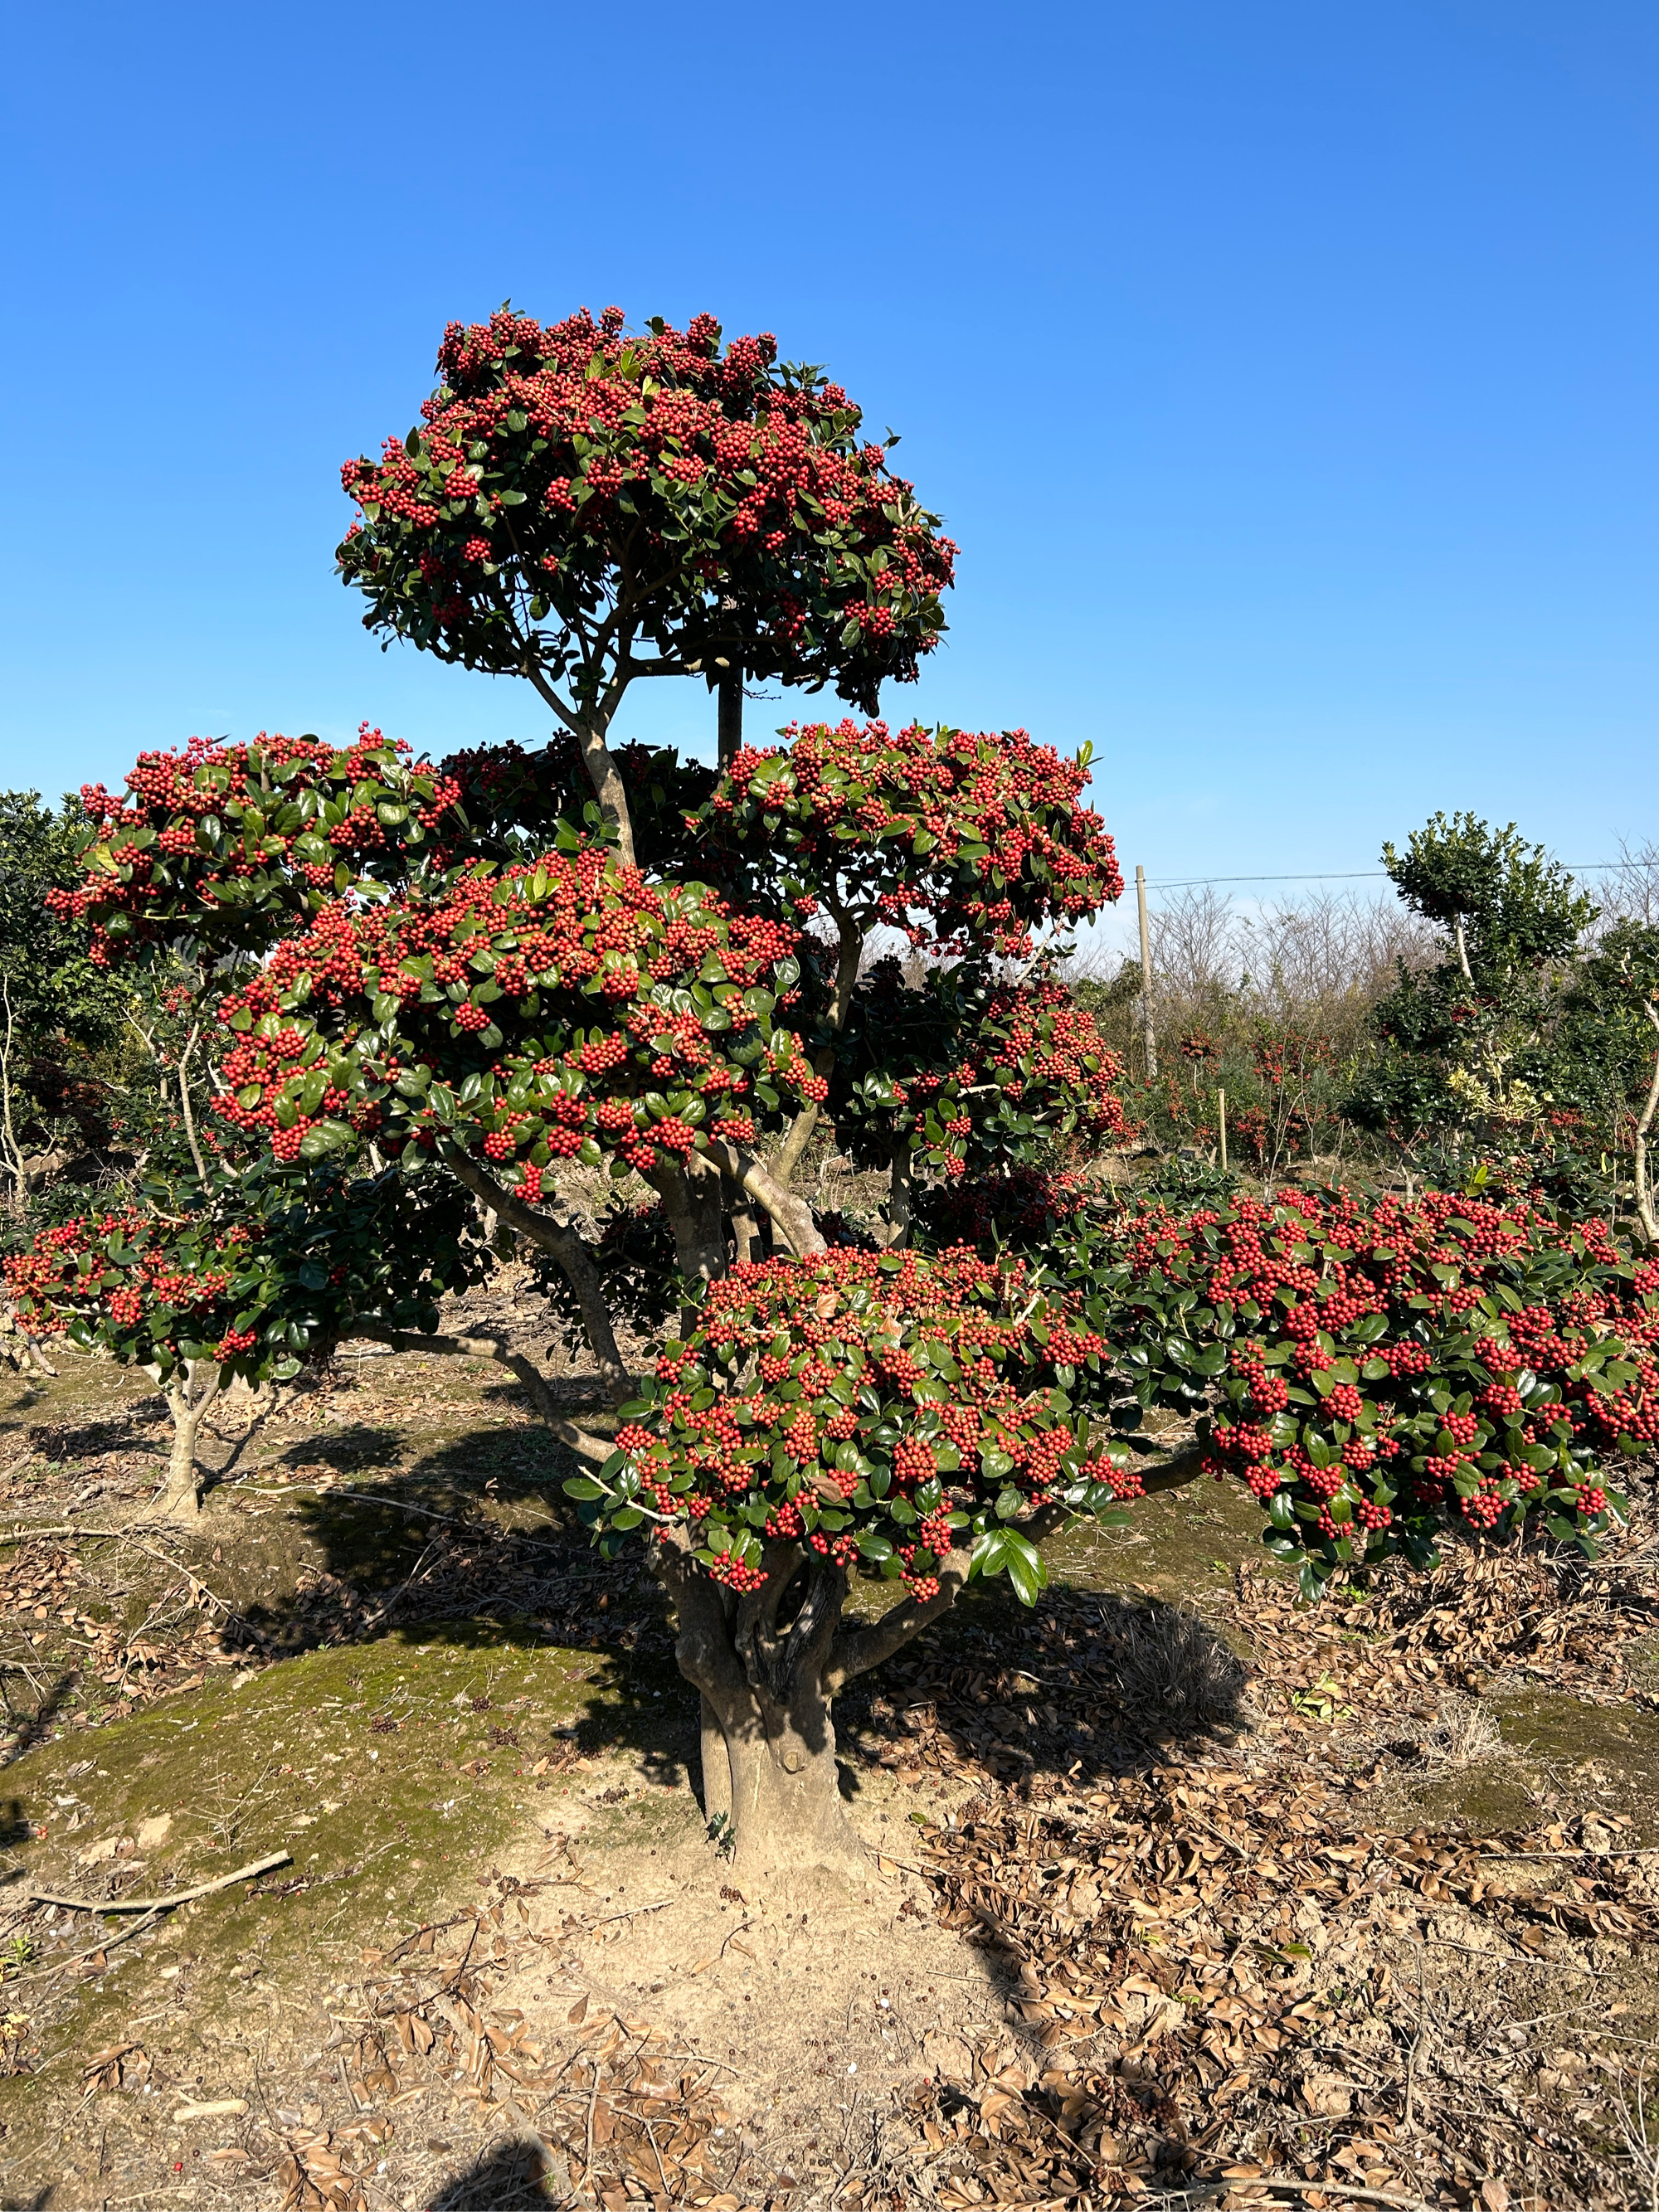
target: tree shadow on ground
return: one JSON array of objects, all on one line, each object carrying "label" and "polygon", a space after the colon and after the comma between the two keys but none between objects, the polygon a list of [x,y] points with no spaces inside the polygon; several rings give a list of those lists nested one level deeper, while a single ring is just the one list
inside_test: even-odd
[{"label": "tree shadow on ground", "polygon": [[57,1422],[0,1421],[0,1434],[20,1431],[32,1455],[53,1462],[99,1458],[116,1451],[154,1453],[160,1448],[155,1431],[166,1427],[168,1418],[165,1403],[158,1394],[132,1401],[116,1413],[99,1419]]},{"label": "tree shadow on ground", "polygon": [[[375,1639],[393,1630],[469,1647],[536,1644],[604,1654],[612,1663],[588,1691],[586,1714],[564,1734],[573,1757],[630,1754],[653,1779],[695,1778],[697,1694],[677,1673],[667,1603],[635,1553],[605,1561],[564,1506],[556,1475],[543,1474],[522,1450],[504,1461],[498,1431],[454,1437],[404,1469],[354,1491],[293,1498],[292,1509],[318,1565],[282,1603],[252,1602],[226,1630],[228,1642],[260,1658]],[[1056,1583],[1030,1612],[998,1581],[972,1584],[951,1613],[880,1669],[855,1681],[836,1705],[843,1795],[856,1798],[877,1767],[942,1795],[973,1770],[1006,1784],[1078,1788],[1179,1759],[1184,1748],[1235,1731],[1249,1721],[1246,1669],[1214,1629],[1190,1607]]]},{"label": "tree shadow on ground", "polygon": [[313,1438],[293,1443],[268,1465],[295,1469],[323,1467],[343,1472],[397,1468],[404,1457],[405,1448],[399,1430],[384,1423],[356,1422]]},{"label": "tree shadow on ground", "polygon": [[430,2212],[529,2212],[529,2208],[538,2207],[544,2212],[550,2200],[544,2185],[547,2169],[541,2144],[532,2141],[501,2142],[483,2152],[465,2171],[444,2183],[429,2200]]}]

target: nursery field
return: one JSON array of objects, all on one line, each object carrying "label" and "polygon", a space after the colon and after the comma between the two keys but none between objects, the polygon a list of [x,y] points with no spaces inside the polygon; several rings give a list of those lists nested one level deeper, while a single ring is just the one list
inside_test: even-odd
[{"label": "nursery field", "polygon": [[[501,2208],[543,2204],[715,2208],[1425,2204],[1523,2211],[1650,2204],[1659,1857],[1659,1531],[1638,1482],[1629,1524],[1594,1565],[1533,1542],[1481,1554],[1451,1545],[1439,1571],[1304,1607],[1257,1542],[1258,1511],[1241,1488],[1192,1483],[1049,1550],[1052,1587],[1028,1613],[1001,1583],[975,1585],[927,1640],[855,1684],[838,1705],[842,1795],[871,1857],[867,1887],[804,1875],[747,1895],[707,1833],[695,1790],[698,1709],[673,1663],[662,1596],[630,1559],[601,1563],[560,1494],[569,1466],[498,1364],[346,1353],[245,1437],[231,1407],[203,1455],[228,1473],[189,1529],[137,1519],[167,1462],[167,1411],[141,1379],[58,1348],[55,1376],[11,1381],[0,1395],[0,1654],[6,1700],[0,2140],[7,2207]],[[562,1367],[504,1291],[466,1316],[516,1333],[592,1429],[612,1420],[593,1379]]]}]

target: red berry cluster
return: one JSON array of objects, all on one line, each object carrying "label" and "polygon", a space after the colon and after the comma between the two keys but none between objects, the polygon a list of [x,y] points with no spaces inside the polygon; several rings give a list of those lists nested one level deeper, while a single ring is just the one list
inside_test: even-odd
[{"label": "red berry cluster", "polygon": [[1014,956],[1028,954],[1034,927],[1080,921],[1122,893],[1113,842],[1096,812],[1079,803],[1089,774],[1086,760],[1068,760],[1018,731],[984,734],[914,726],[893,733],[883,721],[836,725],[789,726],[781,747],[741,750],[698,818],[739,853],[760,839],[774,843],[804,897],[833,892],[839,904],[902,932],[920,946],[960,952],[974,941]]},{"label": "red berry cluster", "polygon": [[801,1542],[845,1565],[856,1556],[925,1598],[936,1593],[939,1560],[1056,1499],[1096,1512],[1140,1487],[1121,1463],[1126,1453],[1054,1405],[1060,1370],[1106,1348],[1071,1304],[1038,1293],[1023,1264],[987,1262],[963,1248],[937,1255],[883,1255],[842,1248],[814,1261],[741,1264],[708,1289],[694,1334],[660,1358],[653,1400],[619,1434],[612,1474],[576,1488],[596,1522],[637,1510],[645,1496],[672,1498],[672,1513],[696,1524],[702,1564],[728,1580],[738,1565],[758,1566],[762,1540]]}]

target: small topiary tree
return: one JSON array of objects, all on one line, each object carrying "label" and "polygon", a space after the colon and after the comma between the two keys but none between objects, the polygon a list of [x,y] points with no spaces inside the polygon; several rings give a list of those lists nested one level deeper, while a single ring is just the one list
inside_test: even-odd
[{"label": "small topiary tree", "polygon": [[239,1382],[254,1392],[294,1379],[306,1365],[328,1358],[343,1337],[436,1328],[438,1303],[447,1291],[464,1287],[477,1268],[470,1211],[440,1185],[415,1186],[394,1171],[349,1181],[333,1170],[301,1177],[256,1163],[209,1186],[147,1184],[137,1200],[72,1217],[37,1233],[29,1248],[4,1260],[4,1277],[21,1322],[36,1334],[64,1334],[82,1349],[142,1370],[162,1389],[173,1425],[173,1447],[158,1510],[186,1522],[198,1516],[206,1478],[197,1452],[202,1420],[221,1392]]}]

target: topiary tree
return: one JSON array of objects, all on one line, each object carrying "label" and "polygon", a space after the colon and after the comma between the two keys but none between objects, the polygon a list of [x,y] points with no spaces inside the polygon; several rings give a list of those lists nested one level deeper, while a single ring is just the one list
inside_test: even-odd
[{"label": "topiary tree", "polygon": [[[1139,1434],[1143,1401],[1206,1408],[1240,1324],[1322,1285],[1332,1260],[1261,1270],[1268,1291],[1170,1291],[1149,1371],[1147,1286],[1097,1253],[1084,1156],[1126,1135],[1114,1055],[1050,973],[1068,930],[1121,890],[1111,838],[1081,798],[1089,771],[1026,737],[846,721],[790,727],[774,747],[726,743],[718,775],[608,740],[621,683],[720,659],[862,696],[932,638],[943,561],[928,520],[890,488],[838,398],[705,330],[625,341],[617,321],[538,327],[500,317],[446,341],[446,382],[420,435],[351,478],[367,502],[342,564],[372,596],[371,620],[475,665],[522,668],[557,705],[565,736],[541,756],[502,747],[420,763],[367,730],[352,748],[273,738],[146,757],[120,797],[90,791],[83,880],[69,901],[105,961],[184,943],[219,984],[218,1120],[296,1176],[386,1175],[383,1188],[480,1202],[544,1254],[618,1406],[614,1438],[558,1421],[529,1362],[498,1346],[587,1468],[567,1485],[606,1552],[640,1541],[675,1602],[680,1667],[702,1693],[704,1800],[745,1868],[853,1861],[835,1783],[833,1696],[936,1618],[973,1577],[1002,1573],[1034,1602],[1048,1531],[1194,1471]],[[813,1208],[808,1160],[833,1138],[890,1179],[879,1237],[851,1245]],[[388,1310],[428,1284],[419,1241],[394,1223],[380,1242],[390,1276],[338,1322],[435,1350],[489,1347],[401,1328]],[[574,1173],[608,1175],[622,1203],[595,1237],[569,1204]],[[877,1620],[844,1617],[854,1575],[894,1586]],[[617,1304],[665,1334],[643,1357],[616,1329]]]},{"label": "topiary tree", "polygon": [[[940,1262],[902,1249],[946,1194],[970,1183],[1005,1218],[1042,1218],[1034,1192],[1069,1142],[1121,1134],[1115,1059],[1042,970],[1040,945],[1120,889],[1110,840],[1079,797],[1087,772],[1026,738],[848,724],[791,731],[779,747],[741,751],[678,830],[716,880],[645,875],[588,823],[516,754],[423,766],[368,735],[344,751],[276,738],[146,759],[121,800],[90,792],[85,878],[73,898],[102,961],[185,941],[221,973],[217,1121],[293,1173],[374,1156],[412,1183],[477,1198],[550,1255],[614,1394],[635,1422],[662,1417],[735,1288],[763,1275],[765,1372],[777,1313],[848,1291],[837,1372],[952,1374],[953,1302],[977,1316],[974,1362],[934,1399],[893,1383],[880,1411],[827,1404],[808,1425],[850,1482],[851,1502],[831,1507],[780,1443],[735,1462],[760,1477],[708,1505],[647,1519],[624,1448],[555,1424],[593,1468],[580,1502],[607,1546],[647,1527],[681,1613],[683,1663],[710,1702],[707,1795],[717,1811],[744,1776],[744,1851],[786,1856],[836,1830],[828,1702],[836,1683],[921,1628],[974,1572],[1007,1571],[1027,1597],[1041,1585],[1036,1542],[1065,1512],[1103,1510],[1133,1486],[1127,1457],[1057,1379],[1066,1300],[1034,1293],[1017,1261]],[[680,1322],[642,1400],[612,1323],[605,1238],[584,1236],[560,1200],[562,1162],[652,1186],[671,1242]],[[828,1109],[891,1176],[886,1254],[833,1252],[798,1178]],[[851,1630],[836,1642],[850,1565],[910,1588],[878,1638]],[[938,1449],[975,1392],[985,1405],[980,1443],[924,1479],[919,1453]],[[535,857],[510,858],[503,792],[544,831]],[[921,962],[914,988],[869,952],[901,928]],[[361,1300],[338,1323],[410,1341],[385,1313]],[[793,1392],[736,1419],[745,1427],[786,1407],[796,1448],[808,1442]],[[773,1803],[753,1783],[761,1751],[781,1775],[807,1775]],[[909,1392],[915,1450],[895,1474],[899,1401]],[[393,1225],[378,1247],[413,1269],[421,1247]],[[773,1507],[805,1492],[795,1540]],[[955,1473],[951,1503],[927,1486]]]}]

